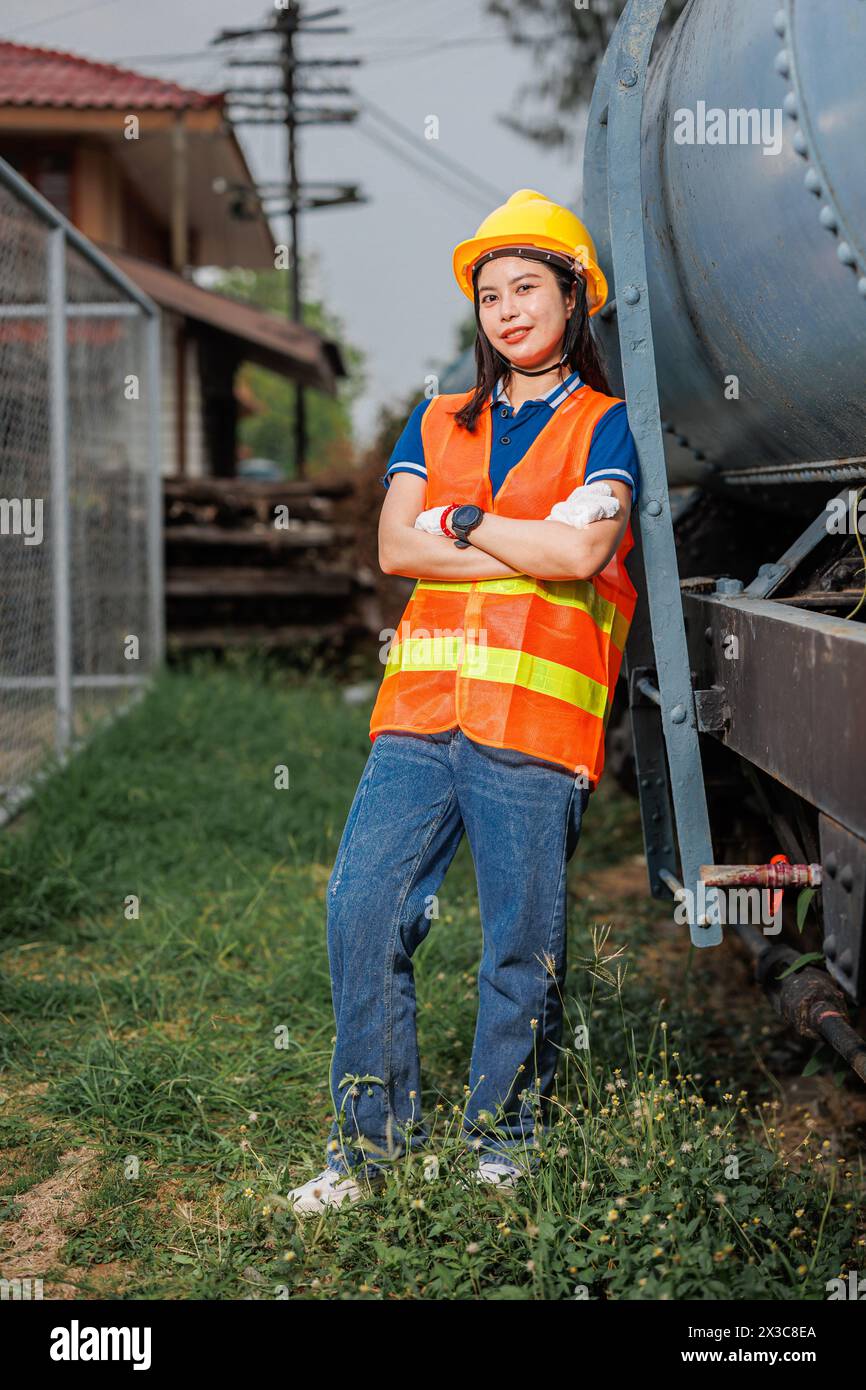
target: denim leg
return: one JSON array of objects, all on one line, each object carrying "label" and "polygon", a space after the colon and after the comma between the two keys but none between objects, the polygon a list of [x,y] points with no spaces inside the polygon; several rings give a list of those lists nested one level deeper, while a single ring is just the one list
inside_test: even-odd
[{"label": "denim leg", "polygon": [[578,776],[523,754],[474,743],[461,734],[455,748],[458,798],[476,869],[483,934],[482,956],[478,978],[479,1003],[463,1132],[469,1146],[495,1152],[529,1149],[540,1143],[549,1127],[550,1096],[554,1088],[562,1030],[562,995],[566,965],[566,867],[578,843],[582,818],[590,794]]},{"label": "denim leg", "polygon": [[414,1122],[411,1144],[419,1147],[426,1138],[420,1107],[420,1065],[417,1042],[415,985],[411,957],[429,932],[431,899],[439,889],[464,833],[452,775],[451,730],[437,736],[380,733],[376,739],[350,810],[327,890],[327,936],[337,1036],[330,1071],[334,1118],[328,1138],[327,1164],[344,1171],[364,1165],[372,1172],[405,1153],[407,1122]]}]

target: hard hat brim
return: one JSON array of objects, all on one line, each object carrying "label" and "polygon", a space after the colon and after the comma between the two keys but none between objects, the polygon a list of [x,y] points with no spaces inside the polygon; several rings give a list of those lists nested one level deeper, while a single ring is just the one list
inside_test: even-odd
[{"label": "hard hat brim", "polygon": [[[452,261],[455,278],[466,297],[474,301],[472,274],[475,263],[486,251],[506,247],[513,243],[513,239],[500,236],[470,238],[458,244],[454,251]],[[608,297],[607,279],[593,258],[587,255],[582,259],[575,258],[586,279],[588,312],[590,316],[602,308]],[[542,250],[549,250],[568,253],[560,241],[538,234],[531,236],[531,244]],[[525,238],[523,244],[529,243],[530,238]]]}]

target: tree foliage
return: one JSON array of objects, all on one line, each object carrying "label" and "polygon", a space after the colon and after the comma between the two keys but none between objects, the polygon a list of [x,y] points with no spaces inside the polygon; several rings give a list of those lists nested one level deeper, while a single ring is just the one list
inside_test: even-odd
[{"label": "tree foliage", "polygon": [[[558,0],[486,0],[485,11],[503,23],[514,45],[526,46],[532,51],[536,76],[515,91],[514,108],[527,98],[538,103],[539,115],[520,118],[513,110],[498,117],[502,123],[517,134],[551,147],[575,145],[578,135],[574,113],[591,99],[596,74],[626,0],[591,0],[583,7]],[[659,22],[653,53],[664,41],[688,0],[668,0]]]}]

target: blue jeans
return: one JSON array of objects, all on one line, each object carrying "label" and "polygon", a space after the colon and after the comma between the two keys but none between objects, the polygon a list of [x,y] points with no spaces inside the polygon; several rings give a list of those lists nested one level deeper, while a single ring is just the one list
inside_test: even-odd
[{"label": "blue jeans", "polygon": [[327,938],[337,1036],[329,1075],[335,1116],[328,1138],[327,1163],[340,1171],[377,1172],[407,1151],[430,1144],[422,1116],[413,957],[435,918],[435,896],[466,830],[476,871],[483,941],[478,981],[478,1010],[462,1133],[466,1144],[496,1153],[535,1146],[546,1130],[562,1030],[562,993],[566,964],[566,865],[576,848],[589,795],[584,777],[522,753],[475,743],[457,727],[435,734],[381,733],[375,740],[351,805],[327,889]]}]

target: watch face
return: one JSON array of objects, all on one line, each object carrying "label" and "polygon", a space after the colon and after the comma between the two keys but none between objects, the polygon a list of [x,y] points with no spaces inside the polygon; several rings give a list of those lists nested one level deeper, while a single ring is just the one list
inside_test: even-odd
[{"label": "watch face", "polygon": [[451,515],[451,528],[463,528],[478,525],[482,519],[483,513],[481,508],[474,504],[464,504],[457,508]]}]

